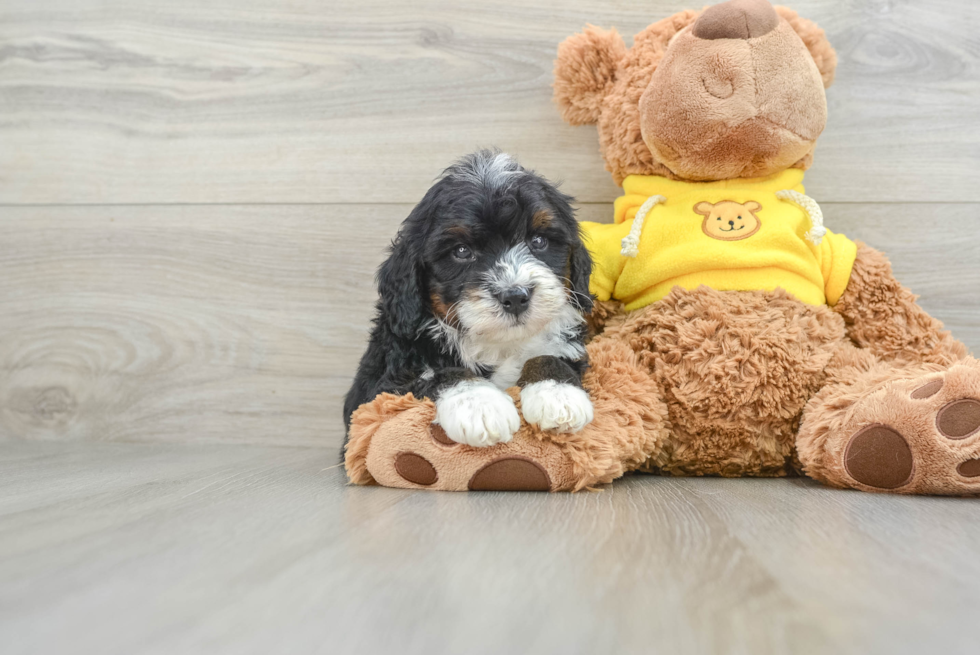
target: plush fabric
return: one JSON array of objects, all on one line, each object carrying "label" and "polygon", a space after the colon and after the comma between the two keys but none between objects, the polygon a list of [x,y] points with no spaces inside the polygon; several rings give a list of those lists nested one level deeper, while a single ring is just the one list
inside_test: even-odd
[{"label": "plush fabric", "polygon": [[758,38],[707,40],[696,38],[690,30],[678,35],[654,73],[639,102],[640,134],[653,157],[679,178],[697,180],[761,177],[782,171],[811,154],[826,123],[827,110],[822,79],[803,42],[785,20],[776,29]]},{"label": "plush fabric", "polygon": [[[834,487],[909,494],[963,495],[980,493],[980,471],[970,471],[980,457],[980,444],[976,437],[980,429],[980,364],[975,359],[967,358],[951,366],[929,363],[914,365],[880,362],[841,384],[829,385],[816,394],[807,407],[797,443],[808,474]],[[963,403],[974,406],[973,416],[964,417],[966,438],[945,428],[942,419],[945,408]],[[870,429],[888,430],[891,443],[862,443],[861,431]],[[861,457],[872,459],[860,465]],[[925,394],[915,393],[928,386]]]},{"label": "plush fabric", "polygon": [[[694,37],[688,29],[700,16],[698,11],[683,11],[655,23],[636,35],[632,49],[626,50],[619,35],[593,27],[562,42],[555,65],[555,98],[565,120],[573,124],[597,123],[601,150],[607,167],[618,185],[631,173],[697,180],[763,176],[787,167],[807,169],[812,162],[812,150],[826,120],[825,88],[832,84],[838,59],[820,27],[784,7],[775,7],[780,22],[774,31],[750,41],[727,39],[707,40]],[[687,56],[673,55],[667,60],[668,46],[682,48]],[[645,97],[645,113],[641,114],[641,100]],[[600,56],[603,66],[591,65]]]},{"label": "plush fabric", "polygon": [[895,279],[888,259],[881,253],[868,247],[860,247],[846,291],[833,309],[846,320],[848,336],[854,343],[884,360],[909,360],[915,362],[929,362],[947,365],[968,356],[967,348],[944,329],[942,323],[925,312],[916,302],[917,297]]},{"label": "plush fabric", "polygon": [[757,38],[768,33],[778,26],[777,14],[767,0],[732,0],[715,6],[704,12],[692,31],[695,36],[701,39],[744,39]]},{"label": "plush fabric", "polygon": [[565,118],[571,125],[593,124],[599,117],[604,100],[616,78],[616,72],[626,52],[625,43],[615,30],[607,31],[589,25],[583,33],[567,40],[559,46],[559,60],[566,66],[565,75],[556,76],[554,87],[555,100],[561,108]]},{"label": "plush fabric", "polygon": [[827,39],[823,30],[813,22],[801,17],[794,10],[776,5],[775,9],[778,16],[787,22],[802,40],[820,73],[824,88],[829,88],[834,80],[837,64],[837,57],[835,51]]},{"label": "plush fabric", "polygon": [[[670,180],[657,176],[628,176],[624,183],[624,194],[615,203],[614,224],[582,223],[584,235],[594,262],[590,289],[599,300],[620,299],[632,311],[664,298],[675,285],[690,290],[702,284],[720,290],[785,290],[809,305],[836,304],[847,284],[856,253],[856,245],[841,234],[826,233],[818,246],[806,237],[812,226],[810,216],[798,206],[776,197],[775,193],[786,188],[803,193],[803,172],[792,168],[766,178],[695,183]],[[636,258],[628,258],[621,253],[621,241],[631,230],[638,208],[651,196],[660,195],[667,199],[646,213]],[[718,225],[732,232],[718,231]]]},{"label": "plush fabric", "polygon": [[[589,27],[584,33],[570,37],[560,46],[555,66],[555,97],[564,118],[572,124],[589,124],[597,122],[600,146],[607,167],[618,185],[628,174],[673,175],[669,169],[655,160],[640,134],[639,102],[671,39],[696,19],[697,12],[685,11],[655,23],[634,37],[634,47],[615,59],[619,64],[604,78],[608,83],[600,87],[593,83],[588,57],[599,55],[590,51],[589,44],[597,38],[599,30]],[[620,52],[619,48],[610,42],[621,38],[613,32],[605,34],[602,50]],[[596,109],[588,113],[576,110],[585,104]]]},{"label": "plush fabric", "polygon": [[[806,211],[774,194],[785,189],[802,192],[802,178],[826,119],[825,89],[833,80],[837,59],[821,28],[790,10],[758,0],[731,0],[703,12],[683,11],[643,29],[628,50],[617,33],[590,27],[561,44],[555,68],[555,99],[564,119],[573,124],[597,123],[600,148],[615,181],[625,186],[611,225],[585,224],[596,264],[591,287],[598,297],[589,321],[591,368],[582,381],[594,401],[595,421],[577,434],[550,434],[524,424],[511,442],[480,450],[445,442],[432,422],[434,409],[430,401],[382,396],[355,412],[346,459],[352,482],[414,488],[579,490],[597,487],[633,470],[672,475],[775,476],[806,474],[831,486],[878,492],[957,495],[980,495],[980,363],[895,279],[885,254],[830,232],[816,234]],[[721,216],[745,227],[746,238],[736,238],[709,224]],[[641,229],[632,230],[640,206],[646,207]],[[685,267],[694,262],[696,275],[684,279]],[[795,272],[808,283],[798,285],[787,272]]]}]

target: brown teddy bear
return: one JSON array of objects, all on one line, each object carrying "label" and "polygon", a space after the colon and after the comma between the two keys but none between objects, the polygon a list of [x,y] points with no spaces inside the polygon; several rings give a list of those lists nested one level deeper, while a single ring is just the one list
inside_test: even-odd
[{"label": "brown teddy bear", "polygon": [[556,65],[555,97],[566,122],[596,125],[606,166],[625,193],[616,201],[613,224],[582,224],[595,265],[590,285],[599,302],[592,318],[597,334],[588,346],[591,368],[582,380],[594,400],[595,420],[578,434],[553,434],[525,424],[511,442],[480,449],[453,443],[432,423],[436,409],[429,400],[383,395],[354,413],[345,463],[352,482],[411,488],[577,490],[607,482],[633,469],[672,475],[783,476],[802,472],[827,484],[870,491],[966,495],[980,492],[980,364],[895,280],[884,254],[825,229],[818,203],[805,195],[801,181],[826,120],[825,89],[833,80],[837,57],[817,25],[765,0],[732,0],[699,12],[685,11],[655,23],[636,36],[630,49],[616,33],[591,27],[560,44]]}]

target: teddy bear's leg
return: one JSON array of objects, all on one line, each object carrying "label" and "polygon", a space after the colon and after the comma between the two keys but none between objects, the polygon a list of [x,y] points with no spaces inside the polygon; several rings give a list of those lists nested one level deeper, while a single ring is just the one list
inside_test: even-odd
[{"label": "teddy bear's leg", "polygon": [[972,358],[965,358],[949,366],[927,362],[913,365],[878,360],[868,351],[848,345],[842,347],[831,370],[829,383],[805,407],[797,444],[799,456],[807,475],[833,486],[873,491],[915,494],[960,495],[980,494],[980,362]]},{"label": "teddy bear's leg", "polygon": [[[667,409],[656,384],[628,346],[618,341],[598,338],[588,345],[591,367],[582,380],[594,404],[594,420],[578,433],[564,434],[542,431],[525,422],[510,442],[482,448],[454,443],[435,422],[435,406],[431,401],[385,394],[360,407],[353,415],[345,460],[349,477],[355,484],[377,484],[393,487],[446,490],[514,490],[575,491],[611,481],[651,458],[667,437]],[[508,390],[520,409],[519,389]]]},{"label": "teddy bear's leg", "polygon": [[893,277],[890,264],[885,255],[859,242],[857,256],[845,292],[833,309],[845,319],[848,336],[860,347],[869,350],[881,359],[914,362],[950,364],[967,356],[967,347],[942,328],[943,324],[924,311],[916,302],[916,296]]}]

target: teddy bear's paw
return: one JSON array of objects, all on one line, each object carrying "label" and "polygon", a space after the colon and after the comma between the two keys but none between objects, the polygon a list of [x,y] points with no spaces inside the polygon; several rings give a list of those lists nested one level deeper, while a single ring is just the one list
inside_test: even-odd
[{"label": "teddy bear's paw", "polygon": [[[430,438],[437,446],[436,450],[421,448],[420,451],[430,450],[423,455],[416,452],[399,452],[393,460],[394,472],[405,482],[423,487],[478,491],[492,490],[501,491],[552,491],[553,482],[545,466],[520,452],[519,447],[509,452],[494,452],[502,448],[511,448],[503,445],[490,449],[469,449],[451,440],[440,425],[434,423],[429,426]],[[388,486],[405,486],[397,483]]]},{"label": "teddy bear's paw", "polygon": [[570,460],[559,445],[519,431],[510,442],[488,447],[471,447],[452,440],[442,425],[432,422],[435,407],[422,405],[390,418],[375,431],[369,443],[365,463],[372,482],[387,487],[454,491],[555,491],[581,488],[581,480]]},{"label": "teddy bear's paw", "polygon": [[476,447],[488,447],[496,444],[509,442],[520,427],[520,417],[512,399],[506,394],[488,382],[481,380],[461,382],[453,387],[442,392],[436,402],[436,415],[435,422],[440,425],[451,441]]},{"label": "teddy bear's paw", "polygon": [[953,366],[943,372],[931,373],[909,380],[897,380],[862,399],[853,407],[852,431],[842,450],[842,467],[858,488],[905,493],[956,495],[980,494],[980,364],[972,360]]},{"label": "teddy bear's paw", "polygon": [[580,431],[593,420],[593,405],[586,391],[576,386],[551,380],[546,380],[526,385],[521,392],[521,404],[523,416],[526,421],[544,430],[554,430],[561,433],[572,433]]}]

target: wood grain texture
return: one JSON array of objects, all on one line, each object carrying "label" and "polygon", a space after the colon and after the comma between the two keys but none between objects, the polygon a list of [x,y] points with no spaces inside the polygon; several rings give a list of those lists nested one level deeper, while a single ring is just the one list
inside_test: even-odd
[{"label": "wood grain texture", "polygon": [[0,635],[4,653],[298,653],[714,653],[764,655],[771,653],[973,653],[980,578],[980,531],[974,500],[911,498],[831,490],[806,481],[627,478],[596,494],[446,493],[346,487],[342,472],[323,449],[129,444],[9,444],[0,450]]},{"label": "wood grain texture", "polygon": [[0,378],[0,432],[7,438],[207,441],[337,445],[342,439],[340,404],[359,356],[374,302],[373,271],[405,210],[400,206],[340,207],[175,207],[57,208],[9,209],[0,223]]},{"label": "wood grain texture", "polygon": [[[0,229],[0,440],[33,439],[172,442],[206,442],[338,446],[342,441],[341,401],[366,343],[375,295],[373,274],[409,205],[335,205],[331,206],[47,207],[5,208]],[[980,239],[973,238],[980,225],[976,205],[950,205],[823,204],[828,227],[867,242],[891,255],[898,278],[922,296],[921,303],[974,350],[980,353],[980,298],[972,290],[980,287]],[[607,220],[611,209],[606,204],[581,207],[582,218]]]},{"label": "wood grain texture", "polygon": [[[415,202],[434,176],[454,158],[479,146],[497,145],[550,176],[567,180],[567,188],[585,202],[609,202],[617,192],[601,163],[595,129],[564,126],[551,100],[552,62],[559,42],[588,23],[618,27],[627,38],[656,20],[699,2],[656,1],[633,4],[610,0],[526,1],[370,0],[269,2],[265,0],[176,1],[4,0],[0,10],[0,203],[160,203]],[[810,190],[824,201],[892,201],[975,202],[980,200],[980,132],[976,123],[980,88],[980,4],[961,0],[875,0],[799,0],[791,6],[824,26],[841,59],[836,85],[829,90],[830,120],[809,179]]]}]

